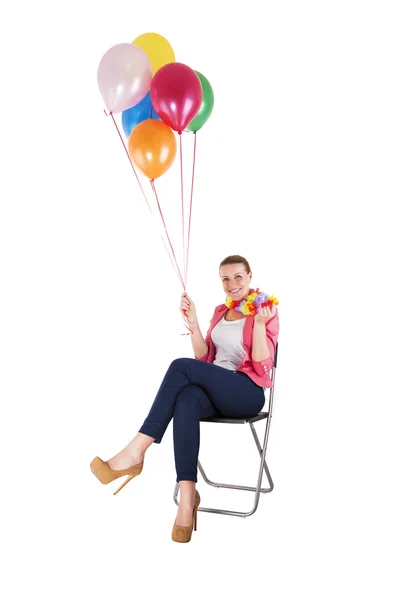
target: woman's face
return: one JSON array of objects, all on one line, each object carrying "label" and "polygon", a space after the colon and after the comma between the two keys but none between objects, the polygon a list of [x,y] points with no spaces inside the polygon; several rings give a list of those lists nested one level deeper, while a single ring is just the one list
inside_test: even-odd
[{"label": "woman's face", "polygon": [[233,299],[238,301],[247,297],[249,293],[252,274],[252,272],[247,273],[244,264],[238,262],[237,264],[225,265],[220,268],[220,276],[225,293]]}]

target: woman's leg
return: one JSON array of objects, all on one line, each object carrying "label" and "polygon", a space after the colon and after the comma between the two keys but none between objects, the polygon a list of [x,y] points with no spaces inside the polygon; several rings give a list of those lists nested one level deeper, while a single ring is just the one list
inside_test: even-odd
[{"label": "woman's leg", "polygon": [[197,482],[197,466],[200,442],[200,419],[215,416],[217,411],[210,401],[206,393],[197,385],[189,384],[179,394],[175,406],[173,422],[173,437],[177,482],[184,481]]},{"label": "woman's leg", "polygon": [[179,393],[175,407],[173,421],[173,435],[175,460],[177,479],[180,489],[180,498],[176,521],[177,525],[187,526],[191,524],[192,520],[195,501],[195,486],[197,479],[197,468],[200,440],[200,419],[214,416],[217,412],[215,408],[211,403],[206,393],[197,385],[189,384]]},{"label": "woman's leg", "polygon": [[[107,462],[115,469],[123,469],[141,462],[147,449],[153,442],[160,443],[170,421],[174,415],[177,399],[185,387],[192,384],[201,388],[214,408],[221,414],[228,416],[236,417],[256,415],[264,405],[264,396],[263,389],[255,384],[246,376],[209,363],[189,358],[181,358],[173,361],[167,371],[148,415],[139,432],[123,450]],[[201,415],[201,419],[208,415]]]},{"label": "woman's leg", "polygon": [[173,416],[178,396],[187,385],[192,384],[201,388],[206,394],[212,404],[219,413],[230,416],[235,417],[256,415],[263,406],[264,402],[264,393],[262,388],[258,386],[247,376],[237,372],[228,370],[218,366],[191,358],[179,358],[172,362],[167,371],[149,413],[139,431],[154,439],[156,443],[160,443],[168,425]]}]

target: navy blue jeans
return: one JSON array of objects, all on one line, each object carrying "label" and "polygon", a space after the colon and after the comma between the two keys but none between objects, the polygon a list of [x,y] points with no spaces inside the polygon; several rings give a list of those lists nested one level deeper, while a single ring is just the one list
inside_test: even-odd
[{"label": "navy blue jeans", "polygon": [[226,369],[213,364],[190,358],[178,358],[171,363],[164,377],[149,413],[142,426],[140,432],[154,438],[156,443],[160,443],[169,423],[173,417],[173,436],[177,481],[184,480],[197,481],[197,468],[200,440],[200,419],[220,415],[228,417],[246,417],[255,416],[263,408],[265,401],[264,390],[243,373]]}]

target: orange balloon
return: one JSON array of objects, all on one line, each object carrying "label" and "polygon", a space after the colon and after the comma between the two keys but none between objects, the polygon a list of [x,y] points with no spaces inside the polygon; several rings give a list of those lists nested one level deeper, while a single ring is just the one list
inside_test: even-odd
[{"label": "orange balloon", "polygon": [[171,128],[161,121],[156,119],[148,119],[141,122],[133,128],[128,141],[128,150],[133,163],[151,180],[159,178],[162,175],[170,168],[175,158],[177,147],[175,135]]}]

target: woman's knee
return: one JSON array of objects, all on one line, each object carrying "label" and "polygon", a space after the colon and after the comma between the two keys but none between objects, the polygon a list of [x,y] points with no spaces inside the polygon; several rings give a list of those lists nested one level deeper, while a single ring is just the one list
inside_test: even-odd
[{"label": "woman's knee", "polygon": [[214,416],[217,412],[204,389],[200,386],[195,384],[187,384],[178,395],[175,407],[175,416],[178,415],[184,423],[190,416],[195,416],[195,418],[206,418]]},{"label": "woman's knee", "polygon": [[204,396],[204,391],[198,386],[194,384],[187,384],[183,389],[178,395],[176,403],[176,407],[194,406],[199,407],[201,402],[202,396]]},{"label": "woman's knee", "polygon": [[189,367],[191,362],[196,359],[189,358],[184,357],[180,358],[177,358],[172,361],[169,368],[172,368],[180,370],[184,370],[185,368]]}]

